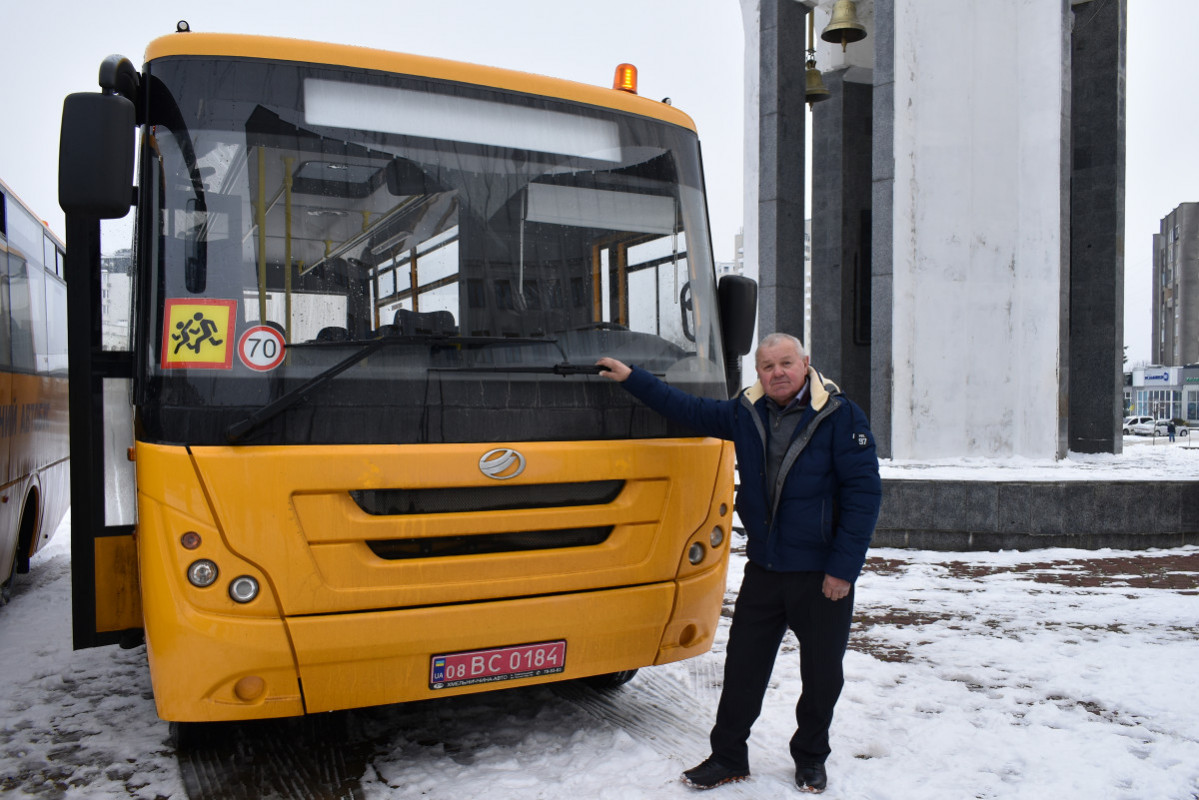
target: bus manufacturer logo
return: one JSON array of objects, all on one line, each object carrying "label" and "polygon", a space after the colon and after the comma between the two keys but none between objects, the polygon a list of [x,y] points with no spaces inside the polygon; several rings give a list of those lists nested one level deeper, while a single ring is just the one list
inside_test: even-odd
[{"label": "bus manufacturer logo", "polygon": [[525,470],[525,460],[522,454],[512,448],[495,448],[482,455],[479,461],[479,467],[481,472],[488,477],[498,480],[507,480],[518,476]]}]

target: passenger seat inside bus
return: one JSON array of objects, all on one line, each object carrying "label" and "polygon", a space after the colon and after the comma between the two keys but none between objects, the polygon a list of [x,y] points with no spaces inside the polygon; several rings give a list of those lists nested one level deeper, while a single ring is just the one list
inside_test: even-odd
[{"label": "passenger seat inside bus", "polygon": [[346,341],[349,337],[348,331],[345,327],[329,326],[321,329],[318,333],[315,341],[320,342],[337,342]]},{"label": "passenger seat inside bus", "polygon": [[416,312],[400,308],[396,313],[394,319],[394,334],[401,335],[456,335],[458,331],[453,315],[450,311],[444,310],[429,312]]}]

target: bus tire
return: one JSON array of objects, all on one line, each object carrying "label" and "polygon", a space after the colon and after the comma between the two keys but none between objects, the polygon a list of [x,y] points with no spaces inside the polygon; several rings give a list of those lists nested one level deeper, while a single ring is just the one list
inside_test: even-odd
[{"label": "bus tire", "polygon": [[31,491],[25,502],[19,524],[13,555],[7,571],[0,580],[0,606],[6,605],[10,601],[17,574],[25,574],[29,572],[30,559],[28,554],[32,548],[32,539],[36,529],[37,509],[37,500],[36,491]]},{"label": "bus tire", "polygon": [[14,573],[27,574],[30,569],[30,554],[33,550],[34,538],[37,532],[39,512],[38,494],[35,487],[29,493],[23,507],[18,536],[18,544],[14,559]]},{"label": "bus tire", "polygon": [[594,689],[601,691],[605,691],[615,689],[627,683],[635,676],[638,671],[637,669],[633,669],[586,677],[582,679],[585,684]]}]

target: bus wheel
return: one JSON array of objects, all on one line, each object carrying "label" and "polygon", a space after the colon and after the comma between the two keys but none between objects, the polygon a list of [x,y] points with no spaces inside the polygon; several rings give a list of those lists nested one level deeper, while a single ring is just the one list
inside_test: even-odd
[{"label": "bus wheel", "polygon": [[29,555],[33,548],[39,513],[37,491],[31,491],[25,502],[19,527],[18,544],[14,558],[13,573],[27,574],[30,570],[31,559]]},{"label": "bus wheel", "polygon": [[585,684],[596,690],[604,691],[617,688],[627,683],[635,676],[638,670],[634,669],[586,677],[582,679]]},{"label": "bus wheel", "polygon": [[29,572],[30,564],[30,559],[27,554],[32,547],[32,541],[35,530],[37,518],[37,505],[36,494],[32,493],[25,503],[18,529],[17,540],[14,545],[14,553],[6,576],[0,584],[0,606],[7,604],[11,598],[13,586],[18,573],[24,574]]}]

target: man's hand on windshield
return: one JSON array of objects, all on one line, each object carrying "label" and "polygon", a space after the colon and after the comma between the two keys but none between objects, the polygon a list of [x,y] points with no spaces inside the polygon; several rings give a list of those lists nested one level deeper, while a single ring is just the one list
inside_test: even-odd
[{"label": "man's hand on windshield", "polygon": [[618,382],[622,382],[628,378],[631,373],[631,368],[622,362],[613,358],[607,357],[602,357],[595,363],[603,370],[598,374]]}]

